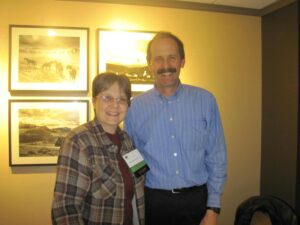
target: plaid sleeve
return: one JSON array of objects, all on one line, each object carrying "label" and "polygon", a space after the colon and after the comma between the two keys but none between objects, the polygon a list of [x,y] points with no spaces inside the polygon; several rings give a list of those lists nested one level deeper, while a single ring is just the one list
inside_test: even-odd
[{"label": "plaid sleeve", "polygon": [[70,224],[83,225],[84,223],[82,219],[82,211],[85,197],[90,184],[89,170],[88,165],[88,158],[85,151],[83,151],[82,147],[75,135],[72,138],[68,137],[65,140],[60,152],[58,159],[57,171],[55,187],[54,192],[54,197],[52,205],[52,223],[56,225],[65,225]]}]

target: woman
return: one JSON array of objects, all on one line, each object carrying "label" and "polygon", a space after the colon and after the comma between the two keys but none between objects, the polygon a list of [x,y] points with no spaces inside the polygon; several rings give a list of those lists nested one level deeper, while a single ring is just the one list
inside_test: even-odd
[{"label": "woman", "polygon": [[122,156],[124,154],[135,149],[127,134],[119,128],[120,122],[124,120],[130,103],[131,93],[131,86],[127,77],[123,75],[118,75],[111,73],[104,73],[96,76],[93,81],[92,93],[95,118],[91,121],[76,128],[70,132],[65,139],[58,158],[57,174],[54,197],[52,208],[52,218],[53,224],[64,225],[98,225],[102,224],[109,225],[130,225],[135,224],[144,225],[144,220],[143,177],[137,178],[131,174],[127,165]]}]

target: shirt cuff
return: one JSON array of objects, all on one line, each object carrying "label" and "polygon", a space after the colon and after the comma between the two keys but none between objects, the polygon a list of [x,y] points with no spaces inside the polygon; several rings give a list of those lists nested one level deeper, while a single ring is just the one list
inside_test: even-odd
[{"label": "shirt cuff", "polygon": [[216,194],[208,194],[208,197],[207,206],[211,207],[215,207],[220,208],[220,195]]}]

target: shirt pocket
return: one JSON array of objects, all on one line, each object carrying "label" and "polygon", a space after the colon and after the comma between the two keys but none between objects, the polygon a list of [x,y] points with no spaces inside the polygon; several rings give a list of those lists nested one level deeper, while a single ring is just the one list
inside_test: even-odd
[{"label": "shirt pocket", "polygon": [[192,134],[191,132],[192,143],[194,143],[194,148],[195,150],[200,148],[201,149],[205,148],[208,138],[208,129],[209,125],[207,119],[203,118],[199,118],[195,120],[194,120],[192,124]]},{"label": "shirt pocket", "polygon": [[101,200],[105,200],[109,198],[114,197],[116,194],[116,185],[117,187],[116,180],[116,171],[112,166],[108,165],[101,167],[96,167],[96,165],[93,169],[93,177],[91,187],[92,196],[96,199]]}]

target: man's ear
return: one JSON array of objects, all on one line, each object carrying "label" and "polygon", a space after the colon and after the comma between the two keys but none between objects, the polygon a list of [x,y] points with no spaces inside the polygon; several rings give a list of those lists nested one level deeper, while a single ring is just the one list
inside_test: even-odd
[{"label": "man's ear", "polygon": [[182,59],[181,62],[181,68],[184,68],[185,63],[185,59]]},{"label": "man's ear", "polygon": [[147,62],[148,69],[150,73],[150,74],[154,74],[152,70],[150,65],[150,61]]}]

